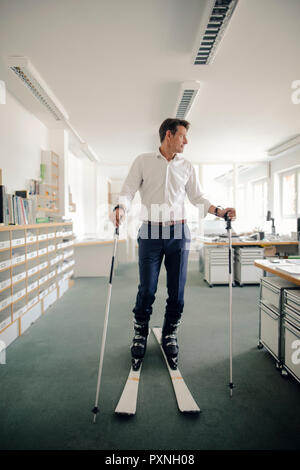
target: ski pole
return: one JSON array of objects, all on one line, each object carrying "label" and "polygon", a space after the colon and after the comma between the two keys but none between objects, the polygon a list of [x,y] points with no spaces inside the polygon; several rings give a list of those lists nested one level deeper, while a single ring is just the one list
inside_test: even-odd
[{"label": "ski pole", "polygon": [[226,212],[224,216],[226,223],[226,227],[228,235],[229,245],[229,338],[230,360],[230,379],[229,383],[230,393],[230,397],[232,397],[233,391],[233,380],[232,375],[233,377],[232,362],[232,237],[231,231],[232,229],[231,224],[231,220]]},{"label": "ski pole", "polygon": [[94,414],[93,422],[95,423],[97,414],[99,411],[98,405],[100,389],[102,372],[104,355],[105,346],[107,330],[109,313],[111,295],[112,285],[112,281],[114,266],[115,255],[116,255],[117,242],[119,234],[119,229],[120,228],[116,227],[114,237],[114,244],[113,253],[110,272],[109,281],[105,313],[103,330],[101,346],[99,366],[98,372],[97,385],[95,404],[94,408],[91,410]]}]

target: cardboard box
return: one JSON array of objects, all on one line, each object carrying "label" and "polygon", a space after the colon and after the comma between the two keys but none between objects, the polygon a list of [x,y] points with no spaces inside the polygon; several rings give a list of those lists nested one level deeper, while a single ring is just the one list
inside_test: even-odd
[{"label": "cardboard box", "polygon": [[275,256],[276,254],[276,246],[267,246],[269,247],[264,247],[264,256],[268,257],[271,256]]}]

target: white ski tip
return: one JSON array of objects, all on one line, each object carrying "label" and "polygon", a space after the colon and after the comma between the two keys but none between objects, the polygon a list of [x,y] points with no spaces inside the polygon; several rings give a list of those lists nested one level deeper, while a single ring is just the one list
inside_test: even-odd
[{"label": "white ski tip", "polygon": [[116,409],[115,411],[115,415],[116,414],[120,416],[133,416],[135,415],[135,411],[131,413],[129,412],[121,411],[120,409],[120,411]]},{"label": "white ski tip", "polygon": [[151,328],[159,344],[164,358],[171,378],[174,390],[176,397],[179,410],[183,413],[198,413],[201,411],[191,394],[180,372],[179,367],[175,370],[171,369],[169,365],[165,354],[161,345],[162,328]]},{"label": "white ski tip", "polygon": [[136,413],[136,409],[138,390],[141,369],[142,365],[138,371],[134,371],[131,367],[131,369],[121,396],[115,411],[116,414],[123,415],[131,416]]}]

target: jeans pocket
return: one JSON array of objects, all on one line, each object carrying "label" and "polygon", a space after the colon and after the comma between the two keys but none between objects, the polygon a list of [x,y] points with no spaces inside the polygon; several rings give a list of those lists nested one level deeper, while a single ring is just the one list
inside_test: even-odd
[{"label": "jeans pocket", "polygon": [[187,224],[184,224],[183,227],[183,237],[186,241],[190,241],[191,239],[191,235],[190,230]]}]

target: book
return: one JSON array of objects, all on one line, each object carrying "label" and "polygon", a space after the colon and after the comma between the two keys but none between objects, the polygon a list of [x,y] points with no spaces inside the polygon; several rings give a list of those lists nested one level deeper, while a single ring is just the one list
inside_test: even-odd
[{"label": "book", "polygon": [[0,185],[0,223],[5,223],[5,187],[4,185]]},{"label": "book", "polygon": [[39,223],[47,223],[49,222],[49,218],[47,217],[37,217],[36,220],[37,225]]},{"label": "book", "polygon": [[16,192],[15,190],[15,195],[23,198],[27,198],[28,196],[28,191],[26,190],[17,190]]},{"label": "book", "polygon": [[20,212],[21,214],[21,222],[22,224],[26,224],[28,223],[27,220],[25,209],[23,201],[23,198],[18,198],[18,202],[20,206],[21,210]]},{"label": "book", "polygon": [[40,166],[40,175],[41,183],[44,183],[45,182],[46,172],[46,165],[45,163],[41,163]]}]

